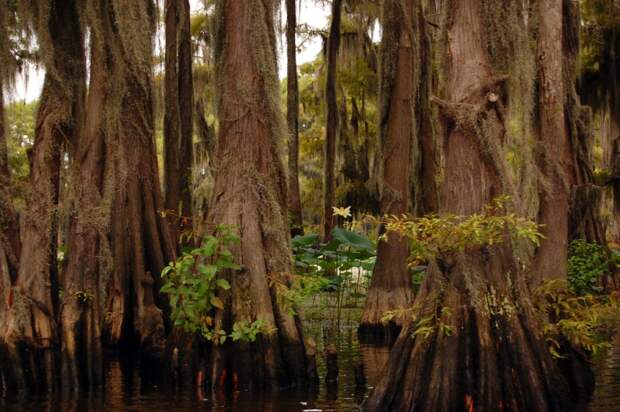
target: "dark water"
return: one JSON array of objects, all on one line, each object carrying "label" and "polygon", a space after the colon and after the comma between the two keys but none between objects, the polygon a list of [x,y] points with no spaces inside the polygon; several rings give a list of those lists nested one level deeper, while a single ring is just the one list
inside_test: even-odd
[{"label": "dark water", "polygon": [[[292,411],[356,411],[380,375],[382,366],[389,356],[389,349],[385,347],[359,344],[355,331],[356,325],[352,321],[339,325],[340,334],[334,333],[335,326],[329,322],[314,322],[308,326],[308,334],[314,337],[321,352],[325,341],[334,342],[339,349],[339,381],[336,388],[327,388],[324,383],[315,391],[287,391],[274,394],[239,392],[229,394],[206,392],[201,394],[191,391],[167,391],[151,378],[154,374],[141,375],[138,367],[129,360],[112,359],[106,366],[106,389],[78,395],[56,395],[22,398],[0,397],[0,411],[32,411],[51,412],[106,411],[166,412],[185,411]],[[608,353],[596,365],[597,386],[592,401],[586,409],[591,412],[620,411],[620,333]],[[368,384],[364,389],[355,388],[354,367],[361,360],[364,364]],[[325,364],[323,357],[317,357],[319,372],[324,377]]]}]

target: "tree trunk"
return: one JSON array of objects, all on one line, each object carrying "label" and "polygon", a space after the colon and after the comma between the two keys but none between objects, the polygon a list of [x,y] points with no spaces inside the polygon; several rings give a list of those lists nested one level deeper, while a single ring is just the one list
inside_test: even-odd
[{"label": "tree trunk", "polygon": [[540,142],[541,146],[539,164],[544,179],[540,191],[540,205],[538,222],[544,226],[542,231],[546,238],[542,242],[537,252],[534,267],[537,283],[548,279],[565,278],[567,274],[570,198],[572,186],[576,184],[576,172],[573,161],[574,154],[571,145],[566,116],[566,89],[564,73],[563,8],[563,0],[542,0],[539,5],[538,63],[539,77],[539,112]]},{"label": "tree trunk", "polygon": [[[381,60],[382,64],[380,94],[381,113],[380,126],[380,145],[382,166],[380,182],[382,214],[400,216],[411,211],[411,170],[414,166],[412,160],[418,136],[415,127],[416,100],[418,88],[419,69],[423,63],[417,60],[419,48],[414,44],[419,38],[413,34],[418,23],[416,18],[420,5],[411,0],[402,3],[398,0],[388,0],[383,3],[383,35],[381,49]],[[389,323],[380,321],[387,311],[399,308],[408,308],[413,300],[411,280],[407,265],[409,250],[408,240],[394,233],[389,233],[387,241],[380,241],[377,250],[377,260],[368,292],[359,330],[361,334],[396,337],[403,322],[402,318],[396,318]]]},{"label": "tree trunk", "polygon": [[291,232],[292,236],[303,235],[303,228],[302,209],[299,182],[299,169],[298,165],[299,155],[299,129],[298,125],[299,119],[299,93],[297,72],[296,51],[296,0],[286,0],[287,25],[286,30],[287,54],[287,109],[288,141],[288,176],[289,180],[288,191],[289,212],[291,216]]},{"label": "tree trunk", "polygon": [[178,220],[179,206],[181,201],[180,158],[181,119],[179,103],[180,92],[179,87],[180,83],[177,39],[179,18],[177,3],[181,0],[165,0],[165,64],[164,87],[164,172],[165,194],[165,209],[172,214],[168,219],[175,234],[175,239],[178,234],[176,230]]},{"label": "tree trunk", "polygon": [[[180,139],[179,162],[180,186],[181,198],[180,215],[187,218],[192,218],[192,188],[193,144],[193,126],[194,92],[192,68],[192,43],[190,27],[190,6],[188,0],[177,0],[179,24],[178,29],[179,52],[178,67],[178,80],[180,119]],[[185,219],[182,223],[182,228],[191,227],[190,223]]]},{"label": "tree trunk", "polygon": [[[106,122],[108,118],[110,87],[108,75],[110,57],[106,51],[107,46],[103,41],[102,27],[91,21],[93,33],[91,44],[90,82],[86,110],[85,125],[77,145],[73,168],[73,183],[74,209],[69,222],[67,266],[63,278],[63,298],[60,312],[62,376],[62,383],[76,390],[101,384],[103,380],[102,338],[104,289],[104,279],[111,271],[108,235],[110,230],[111,196],[104,193],[106,188],[104,178],[110,178],[112,170],[106,158],[106,143],[111,146],[109,128]],[[106,0],[98,0],[91,3],[93,12],[104,14],[101,6]]]},{"label": "tree trunk", "polygon": [[[539,411],[564,410],[570,406],[571,395],[547,348],[538,316],[534,311],[525,277],[515,256],[508,235],[502,244],[484,247],[469,247],[466,251],[443,253],[430,263],[426,278],[416,299],[413,321],[404,326],[391,354],[383,377],[371,394],[366,404],[367,410],[417,410],[421,411],[476,410],[534,410]],[[442,108],[445,134],[442,143],[445,148],[445,177],[440,192],[439,214],[469,215],[483,212],[484,206],[501,194],[513,194],[513,187],[501,145],[506,131],[503,106],[507,100],[502,84],[507,78],[494,72],[488,58],[481,15],[486,11],[479,0],[457,0],[446,4],[446,86],[447,100],[434,99]],[[431,329],[426,336],[421,329],[420,320],[426,320]]]},{"label": "tree trunk", "polygon": [[[117,93],[109,104],[118,107],[122,116],[113,117],[118,124],[115,135],[117,151],[115,158],[115,189],[112,210],[111,242],[114,259],[113,273],[107,285],[106,302],[106,321],[104,333],[109,344],[116,344],[124,340],[129,340],[141,347],[143,356],[157,358],[163,355],[165,333],[164,322],[167,318],[162,312],[169,311],[167,301],[157,292],[161,284],[160,274],[164,266],[177,257],[167,221],[159,213],[164,207],[160,188],[154,137],[152,66],[152,41],[154,33],[155,9],[151,0],[131,1],[129,6],[125,0],[111,0],[109,22],[117,22],[116,30],[110,32],[110,39],[105,43],[114,47],[111,74]],[[146,29],[146,35],[135,36],[136,28]]]},{"label": "tree trunk", "polygon": [[56,251],[56,213],[59,189],[61,146],[64,141],[75,142],[81,125],[81,113],[84,99],[85,69],[81,27],[78,15],[78,7],[74,1],[51,3],[50,9],[36,10],[45,16],[44,21],[35,21],[34,25],[39,38],[51,39],[43,59],[47,69],[38,110],[35,131],[35,142],[32,151],[30,177],[31,196],[25,221],[19,271],[12,293],[13,300],[1,329],[0,344],[3,357],[1,363],[5,368],[8,387],[44,387],[51,390],[55,385],[54,376],[57,371],[54,353],[57,348],[58,338],[54,320],[58,307],[58,285]]},{"label": "tree trunk", "polygon": [[261,334],[255,343],[232,342],[226,345],[213,346],[210,376],[214,384],[221,383],[221,376],[226,370],[229,381],[237,376],[239,386],[283,387],[305,381],[306,362],[300,320],[280,307],[276,291],[270,284],[269,278],[285,281],[285,275],[292,272],[289,244],[289,226],[287,221],[286,178],[279,148],[284,142],[279,132],[282,120],[279,107],[278,80],[276,65],[276,40],[273,21],[275,2],[271,0],[220,0],[217,6],[218,26],[215,57],[220,91],[218,99],[218,112],[220,123],[214,195],[209,222],[218,225],[231,225],[238,233],[240,244],[232,249],[236,262],[241,265],[241,270],[230,273],[231,290],[224,296],[226,310],[217,312],[215,326],[228,331],[235,321],[253,321],[261,318],[269,327],[276,327],[278,331],[271,335]]},{"label": "tree trunk", "polygon": [[335,222],[332,209],[335,201],[335,190],[336,142],[338,134],[338,105],[336,91],[337,62],[340,39],[340,35],[342,0],[334,0],[332,4],[332,18],[327,45],[327,64],[326,87],[326,130],[324,156],[323,209],[322,216],[322,236],[325,242],[331,239],[331,235]]}]

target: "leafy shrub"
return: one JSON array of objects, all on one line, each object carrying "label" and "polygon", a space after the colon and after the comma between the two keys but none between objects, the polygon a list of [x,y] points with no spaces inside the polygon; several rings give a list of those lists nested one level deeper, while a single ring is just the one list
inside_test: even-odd
[{"label": "leafy shrub", "polygon": [[386,238],[388,232],[394,232],[411,239],[411,261],[423,262],[446,252],[464,251],[470,248],[495,245],[503,242],[508,232],[513,238],[527,240],[538,245],[542,236],[539,229],[539,225],[528,219],[506,211],[504,206],[509,197],[504,196],[496,199],[481,213],[468,216],[462,216],[450,214],[435,215],[433,214],[422,217],[400,216],[386,216],[382,220],[387,232],[381,238]]},{"label": "leafy shrub", "polygon": [[225,278],[219,276],[223,270],[231,270],[240,269],[228,247],[238,243],[239,239],[233,234],[230,228],[220,225],[216,230],[216,236],[205,236],[200,247],[184,253],[175,262],[171,262],[162,272],[162,277],[164,281],[161,291],[169,296],[171,308],[171,318],[174,325],[189,333],[198,333],[203,337],[216,343],[224,343],[228,337],[238,340],[254,341],[259,333],[273,333],[272,329],[268,328],[264,321],[258,319],[253,322],[243,321],[236,322],[233,326],[233,332],[229,334],[222,330],[214,328],[213,312],[217,309],[224,309],[224,304],[218,295],[219,290],[228,290],[231,286]]},{"label": "leafy shrub", "polygon": [[561,352],[563,347],[562,342],[567,341],[571,344],[593,354],[597,354],[602,349],[609,347],[609,340],[618,321],[620,314],[620,303],[615,295],[603,295],[595,294],[577,295],[565,279],[554,279],[546,282],[534,291],[534,300],[536,307],[543,315],[544,326],[543,331],[551,353],[554,357],[559,358],[564,356]]},{"label": "leafy shrub", "polygon": [[569,286],[576,294],[581,295],[589,293],[600,293],[602,290],[599,280],[609,271],[609,263],[605,249],[601,245],[589,243],[582,239],[578,239],[571,242],[569,246],[568,273]]}]

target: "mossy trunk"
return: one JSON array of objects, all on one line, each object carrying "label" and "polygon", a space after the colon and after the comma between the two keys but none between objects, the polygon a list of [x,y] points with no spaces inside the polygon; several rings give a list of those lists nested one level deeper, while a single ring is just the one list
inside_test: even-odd
[{"label": "mossy trunk", "polygon": [[191,223],[186,219],[192,217],[192,193],[193,137],[194,91],[192,65],[193,61],[190,10],[189,0],[177,0],[178,18],[178,79],[180,122],[179,165],[181,200],[180,215],[186,218],[181,223],[182,230],[191,229]]},{"label": "mossy trunk", "polygon": [[[567,385],[549,353],[542,331],[542,325],[530,299],[530,290],[510,240],[508,235],[502,244],[488,247],[469,247],[466,251],[443,253],[430,263],[426,278],[416,299],[413,318],[403,329],[392,351],[383,377],[372,391],[365,405],[367,410],[412,410],[427,411],[482,410],[555,411],[569,408],[573,399]],[[507,77],[493,71],[487,53],[481,16],[484,11],[479,0],[459,0],[446,3],[445,28],[447,32],[446,58],[446,99],[434,99],[441,107],[444,126],[445,170],[439,198],[439,214],[469,215],[482,212],[485,206],[500,194],[512,194],[514,190],[501,146],[506,132],[504,105],[509,101],[503,85]],[[517,212],[519,199],[513,198]]]},{"label": "mossy trunk", "polygon": [[[114,146],[117,150],[114,157],[115,176],[114,181],[115,188],[112,209],[111,243],[114,258],[112,276],[106,283],[106,320],[104,332],[107,343],[116,344],[123,341],[137,345],[145,357],[159,358],[163,356],[168,303],[158,292],[161,283],[160,274],[164,266],[176,257],[175,248],[166,219],[159,213],[164,206],[160,187],[154,137],[152,66],[152,44],[154,33],[155,5],[149,0],[109,0],[109,21],[118,23],[110,33],[107,43],[113,47],[111,74],[117,92],[112,103],[116,109],[114,120],[118,123]],[[141,33],[136,37],[138,27]]]},{"label": "mossy trunk", "polygon": [[73,1],[65,1],[37,5],[43,9],[31,10],[33,14],[44,13],[42,19],[33,19],[36,33],[46,48],[43,59],[46,67],[46,73],[38,110],[35,129],[35,140],[30,160],[30,184],[31,192],[25,221],[19,271],[12,292],[12,302],[1,326],[0,349],[7,386],[11,388],[45,388],[51,391],[56,385],[58,337],[55,320],[58,307],[58,283],[56,253],[57,209],[61,155],[61,147],[64,142],[75,142],[81,125],[81,113],[84,100],[85,68],[81,26],[78,14],[78,5]]},{"label": "mossy trunk", "polygon": [[273,334],[260,334],[255,343],[233,342],[212,347],[208,375],[215,386],[230,381],[241,387],[283,387],[303,383],[306,379],[306,361],[300,321],[281,306],[281,301],[269,280],[284,281],[292,271],[287,217],[286,180],[281,151],[284,147],[283,124],[279,107],[278,80],[276,65],[276,40],[274,26],[275,0],[220,0],[217,6],[218,26],[215,56],[220,88],[218,99],[218,113],[220,124],[214,194],[209,222],[215,225],[231,225],[240,237],[240,244],[231,249],[241,269],[228,274],[232,289],[221,297],[226,308],[216,314],[215,327],[229,331],[234,322],[262,320],[269,327],[277,328]]},{"label": "mossy trunk", "polygon": [[177,227],[179,208],[181,200],[180,171],[180,157],[181,119],[179,103],[179,78],[178,45],[177,39],[179,20],[177,4],[180,0],[165,0],[165,63],[164,86],[164,167],[165,207],[170,216],[168,220],[174,230],[174,237],[178,237]]},{"label": "mossy trunk", "polygon": [[336,175],[335,177],[336,161],[336,146],[338,134],[338,126],[339,122],[338,115],[337,89],[336,83],[338,54],[340,42],[340,38],[342,5],[342,0],[334,0],[332,4],[332,20],[330,25],[329,36],[327,43],[327,67],[325,93],[326,103],[326,131],[324,149],[323,198],[322,223],[322,236],[325,241],[330,240],[335,221],[332,209],[335,205]]},{"label": "mossy trunk", "polygon": [[297,23],[296,14],[296,0],[286,0],[286,11],[287,15],[286,32],[287,54],[287,115],[288,137],[288,176],[289,182],[288,186],[289,204],[288,208],[291,220],[291,232],[293,236],[303,234],[303,228],[302,209],[299,182],[299,146],[298,142],[299,138],[299,95],[296,54],[296,27]]},{"label": "mossy trunk", "polygon": [[569,135],[566,102],[567,98],[564,71],[564,42],[565,26],[563,22],[563,0],[542,0],[539,5],[538,65],[539,77],[538,95],[539,99],[538,109],[540,141],[541,146],[539,164],[544,179],[540,189],[540,205],[538,222],[544,225],[542,231],[546,238],[536,252],[535,269],[538,283],[548,279],[567,277],[567,262],[569,227],[570,197],[572,188],[576,183],[576,172],[573,160],[574,154]]},{"label": "mossy trunk", "polygon": [[[102,332],[104,308],[104,282],[111,269],[110,245],[108,239],[111,209],[110,196],[105,196],[105,178],[110,172],[107,156],[106,139],[110,137],[109,129],[106,125],[106,107],[110,91],[107,74],[109,57],[102,39],[101,28],[93,26],[89,90],[86,108],[85,126],[77,143],[72,173],[74,210],[70,218],[67,246],[67,263],[63,278],[63,295],[60,312],[61,348],[61,377],[63,384],[76,390],[101,384],[103,380]],[[106,0],[95,0],[91,5],[96,13],[102,13],[101,5]]]},{"label": "mossy trunk", "polygon": [[[414,152],[417,148],[418,135],[415,122],[419,75],[419,69],[423,63],[419,61],[418,47],[415,43],[420,41],[416,28],[419,22],[417,15],[421,11],[420,4],[410,0],[403,3],[398,0],[383,2],[383,36],[381,46],[381,87],[380,149],[382,165],[380,183],[382,214],[399,216],[412,211],[411,187]],[[409,253],[408,239],[391,233],[386,241],[380,241],[377,250],[377,260],[368,292],[359,332],[364,335],[382,335],[396,338],[403,322],[403,318],[396,318],[388,323],[381,320],[387,311],[400,308],[404,309],[410,307],[413,299],[411,280],[407,264]]]}]

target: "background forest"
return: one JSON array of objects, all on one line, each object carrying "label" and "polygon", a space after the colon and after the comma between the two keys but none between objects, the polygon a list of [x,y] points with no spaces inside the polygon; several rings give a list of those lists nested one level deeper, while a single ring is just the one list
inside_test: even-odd
[{"label": "background forest", "polygon": [[[0,395],[104,386],[107,359],[125,351],[156,369],[168,385],[231,390],[301,388],[338,380],[337,345],[346,322],[354,324],[359,341],[390,346],[389,355],[378,364],[354,366],[364,410],[482,410],[547,411],[570,410],[590,399],[595,385],[592,362],[607,355],[619,320],[620,199],[620,2],[611,0],[200,0],[0,0]],[[37,70],[45,74],[39,98],[31,103],[14,98],[27,76]],[[330,15],[324,28],[297,22],[309,3]],[[298,64],[297,57],[312,43],[322,47],[312,60]],[[377,375],[368,392],[364,374]],[[318,335],[308,321],[322,325]]]}]

